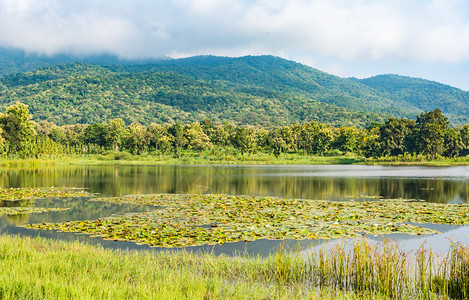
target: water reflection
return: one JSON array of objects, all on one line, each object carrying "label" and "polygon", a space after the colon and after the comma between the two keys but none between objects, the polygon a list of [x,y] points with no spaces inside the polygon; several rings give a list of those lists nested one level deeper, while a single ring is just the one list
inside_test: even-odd
[{"label": "water reflection", "polygon": [[[155,208],[148,206],[130,205],[88,201],[81,198],[55,198],[57,199],[37,200],[29,203],[33,206],[42,207],[66,207],[71,208],[66,211],[24,215],[6,216],[0,216],[0,232],[5,233],[33,237],[40,237],[57,240],[74,241],[84,242],[91,245],[99,245],[109,249],[122,250],[174,251],[207,252],[217,255],[223,254],[228,255],[244,254],[266,256],[275,252],[281,247],[307,257],[313,252],[343,243],[351,245],[352,239],[331,240],[259,240],[252,242],[238,242],[221,245],[209,245],[181,248],[155,248],[130,242],[108,241],[98,237],[91,237],[87,235],[43,230],[35,230],[16,226],[31,223],[54,222],[63,222],[75,220],[95,219],[118,214],[146,211]],[[381,236],[366,235],[370,241],[379,241],[383,238],[390,239],[398,242],[403,250],[408,251],[417,250],[424,242],[427,249],[431,248],[437,253],[447,253],[452,240],[461,242],[467,246],[469,239],[469,226],[440,225],[432,224],[420,224],[424,226],[443,232],[443,234],[425,235],[421,236],[402,234],[392,234]]]},{"label": "water reflection", "polygon": [[292,240],[283,241],[277,240],[261,240],[253,242],[241,242],[229,243],[222,245],[206,245],[193,247],[179,248],[155,248],[144,245],[138,245],[132,242],[108,241],[98,237],[90,237],[89,235],[45,230],[35,230],[17,226],[32,223],[37,223],[48,222],[52,223],[79,220],[92,220],[117,214],[121,215],[127,213],[148,211],[156,208],[152,206],[120,204],[88,201],[82,198],[52,198],[52,199],[20,201],[15,201],[11,204],[23,205],[28,202],[29,206],[38,207],[66,207],[70,210],[35,214],[28,214],[0,216],[0,232],[10,234],[33,237],[40,237],[57,240],[84,242],[91,245],[99,245],[109,249],[122,250],[174,251],[207,252],[218,255],[223,254],[228,255],[245,254],[266,256],[275,252],[280,246],[295,251],[306,251],[324,242],[317,240],[304,240],[300,241]]},{"label": "water reflection", "polygon": [[276,196],[290,198],[342,200],[352,196],[366,195],[390,198],[424,199],[431,202],[446,203],[469,203],[469,167],[401,167],[379,166],[127,166],[123,165],[95,166],[74,166],[61,165],[37,168],[22,168],[8,169],[4,168],[0,170],[0,187],[38,187],[51,186],[88,188],[90,192],[99,193],[105,196],[120,196],[126,194],[167,193],[220,193],[242,195]]}]

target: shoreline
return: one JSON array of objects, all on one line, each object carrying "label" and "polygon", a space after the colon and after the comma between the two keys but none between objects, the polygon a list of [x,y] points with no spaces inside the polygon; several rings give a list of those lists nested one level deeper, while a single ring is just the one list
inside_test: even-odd
[{"label": "shoreline", "polygon": [[422,160],[421,158],[400,160],[396,158],[391,157],[387,159],[373,159],[354,156],[309,156],[291,155],[284,157],[276,158],[257,154],[256,155],[228,158],[230,159],[222,159],[212,156],[183,156],[179,158],[167,155],[158,157],[146,155],[142,156],[133,156],[128,159],[110,159],[99,157],[95,155],[85,156],[63,156],[52,158],[26,159],[0,159],[0,166],[6,167],[48,165],[182,165],[229,165],[233,166],[240,165],[271,165],[275,166],[286,165],[350,165],[374,165],[397,166],[469,166],[469,157],[463,157],[451,159]]}]

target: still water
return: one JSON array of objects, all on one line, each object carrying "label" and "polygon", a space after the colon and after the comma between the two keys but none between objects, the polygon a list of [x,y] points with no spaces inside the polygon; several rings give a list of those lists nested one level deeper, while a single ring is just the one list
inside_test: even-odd
[{"label": "still water", "polygon": [[[338,201],[359,197],[364,199],[371,197],[418,199],[440,203],[469,203],[469,167],[373,166],[337,165],[327,166],[139,166],[134,165],[84,166],[59,165],[39,168],[8,168],[0,169],[0,187],[79,187],[102,196],[117,196],[133,194],[172,193],[198,193],[270,196],[290,198],[334,200]],[[60,222],[72,220],[94,219],[122,213],[148,210],[149,207],[90,202],[81,199],[56,200],[36,201],[36,206],[57,207],[72,207],[69,211],[18,216],[0,217],[0,229],[4,232],[64,239],[80,240],[112,248],[143,249],[148,247],[127,243],[106,241],[81,235],[29,230],[15,226],[20,224],[43,222]],[[403,235],[388,236],[412,248],[420,246],[424,240],[431,245],[444,251],[452,238],[469,245],[469,227],[439,226],[439,230],[446,233],[438,235],[420,237]],[[272,252],[280,243],[276,241],[258,241],[251,243],[234,243],[221,246],[194,247],[190,250],[201,250],[229,254],[235,252],[248,252],[252,254],[266,254]],[[304,249],[316,246],[321,241],[286,241],[287,245]]]}]

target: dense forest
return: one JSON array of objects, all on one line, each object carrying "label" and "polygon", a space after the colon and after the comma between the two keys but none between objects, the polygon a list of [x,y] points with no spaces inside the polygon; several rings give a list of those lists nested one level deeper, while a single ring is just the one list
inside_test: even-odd
[{"label": "dense forest", "polygon": [[0,114],[0,154],[5,157],[24,157],[46,158],[54,155],[93,154],[114,153],[116,159],[125,158],[127,154],[147,154],[152,155],[171,154],[179,157],[185,150],[216,155],[230,150],[245,156],[254,153],[269,153],[276,157],[286,153],[292,153],[322,155],[339,155],[351,153],[366,157],[378,157],[412,155],[424,155],[428,158],[465,156],[469,154],[469,124],[459,128],[450,128],[448,119],[438,109],[422,113],[414,120],[390,118],[385,123],[374,123],[367,128],[347,127],[334,127],[313,121],[268,129],[259,127],[245,126],[237,126],[229,122],[217,124],[208,119],[201,122],[164,124],[153,123],[147,126],[135,122],[127,126],[123,120],[118,118],[99,123],[66,125],[59,126],[49,121],[33,122],[27,106],[21,102],[7,108],[4,114]]},{"label": "dense forest", "polygon": [[153,122],[162,123],[179,121],[183,123],[199,121],[209,118],[217,122],[228,121],[238,124],[247,124],[265,126],[274,126],[290,124],[304,120],[321,120],[334,125],[346,125],[359,124],[363,126],[370,122],[383,120],[383,118],[371,113],[361,113],[289,94],[272,92],[245,91],[197,80],[173,73],[150,72],[126,73],[116,73],[95,65],[79,64],[53,66],[31,73],[13,75],[0,80],[0,103],[14,103],[18,101],[27,104],[37,120],[47,120],[60,125],[68,124],[101,122],[113,118],[122,118],[126,124],[137,122],[147,125]]},{"label": "dense forest", "polygon": [[[237,58],[206,56],[145,62],[133,62],[123,63],[112,57],[93,57],[80,60],[98,64],[67,62],[75,60],[70,57],[29,57],[16,53],[7,60],[0,50],[0,66],[6,66],[9,71],[0,76],[0,110],[18,102],[26,103],[37,121],[45,120],[59,125],[88,124],[101,123],[113,118],[121,118],[127,125],[138,122],[148,127],[152,122],[160,124],[180,122],[184,124],[203,121],[209,119],[216,123],[227,121],[237,125],[250,125],[270,128],[314,121],[334,126],[353,126],[364,128],[373,123],[382,123],[389,117],[411,119],[423,111],[431,111],[438,107],[454,127],[469,123],[469,93],[449,86],[425,80],[394,75],[383,75],[361,80],[341,78],[295,62],[271,56],[249,56]],[[14,74],[13,70],[30,71]]]}]

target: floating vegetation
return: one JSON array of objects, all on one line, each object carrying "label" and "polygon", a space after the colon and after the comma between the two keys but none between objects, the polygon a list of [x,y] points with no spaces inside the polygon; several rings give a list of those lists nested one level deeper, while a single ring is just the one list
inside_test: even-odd
[{"label": "floating vegetation", "polygon": [[0,188],[0,201],[11,201],[31,199],[45,198],[58,197],[81,197],[90,196],[92,195],[82,190],[84,189],[66,188],[48,187],[46,188]]},{"label": "floating vegetation", "polygon": [[80,232],[113,240],[132,241],[160,247],[175,247],[190,246],[262,239],[322,239],[352,237],[368,234],[404,233],[417,235],[438,233],[439,232],[409,223],[469,224],[469,205],[436,204],[403,200],[353,201],[340,202],[322,201],[219,195],[186,195],[161,194],[155,195],[130,196],[113,198],[101,198],[92,200],[117,203],[150,204],[156,206],[155,211],[92,220],[50,224],[45,223],[26,225],[30,228],[56,230],[67,232]]},{"label": "floating vegetation", "polygon": [[84,189],[47,187],[49,188],[0,188],[0,215],[15,215],[35,213],[39,213],[68,210],[70,208],[54,208],[34,207],[34,199],[40,199],[56,197],[81,197],[92,195],[82,190]]},{"label": "floating vegetation", "polygon": [[22,214],[41,213],[59,211],[64,211],[70,209],[68,208],[52,208],[32,207],[1,207],[0,210],[0,215],[18,215]]},{"label": "floating vegetation", "polygon": [[380,199],[384,198],[381,196],[365,195],[355,195],[353,196],[345,196],[346,198],[350,198],[367,199]]}]

